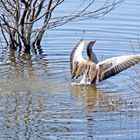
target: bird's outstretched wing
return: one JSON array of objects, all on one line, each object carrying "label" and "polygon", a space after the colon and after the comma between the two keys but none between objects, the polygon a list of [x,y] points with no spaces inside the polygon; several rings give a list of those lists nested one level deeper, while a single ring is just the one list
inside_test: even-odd
[{"label": "bird's outstretched wing", "polygon": [[117,74],[124,70],[129,68],[134,65],[140,62],[140,55],[125,55],[127,56],[123,56],[115,57],[111,58],[98,63],[96,66],[97,71],[96,82],[97,83],[108,78]]},{"label": "bird's outstretched wing", "polygon": [[80,40],[80,41],[72,51],[70,56],[71,74],[73,79],[76,75],[77,72],[78,74],[79,75],[82,73],[83,63],[85,61],[82,55],[82,52],[84,48],[85,44],[86,43],[82,40]]}]

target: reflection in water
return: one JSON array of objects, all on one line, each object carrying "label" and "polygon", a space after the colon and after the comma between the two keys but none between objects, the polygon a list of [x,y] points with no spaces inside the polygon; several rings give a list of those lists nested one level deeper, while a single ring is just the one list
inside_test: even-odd
[{"label": "reflection in water", "polygon": [[[3,119],[1,119],[0,124],[1,128],[0,129],[1,133],[0,138],[4,138],[6,139],[10,138],[15,139],[31,139],[34,137],[34,133],[35,133],[40,130],[41,126],[39,126],[40,111],[41,113],[42,111],[42,107],[40,99],[36,100],[35,104],[34,101],[32,94],[30,92],[28,93],[24,95],[24,93],[20,95],[19,95],[15,93],[8,96],[6,97],[8,98],[3,101],[3,106],[5,107],[3,111],[5,112],[1,113],[0,114],[2,117],[3,115]],[[2,112],[2,107],[1,110]],[[34,105],[34,109],[33,107]],[[17,95],[14,95],[15,94]]]},{"label": "reflection in water", "polygon": [[[0,139],[25,140],[23,139],[38,140],[85,140],[140,140],[140,95],[129,88],[127,84],[130,79],[126,82],[124,82],[131,73],[130,71],[125,72],[117,77],[113,77],[109,82],[104,82],[96,87],[92,86],[70,86],[69,57],[71,50],[75,44],[81,37],[81,33],[84,29],[84,40],[98,39],[98,42],[94,48],[94,50],[100,61],[105,54],[105,58],[121,55],[124,55],[132,52],[132,49],[130,45],[130,40],[132,40],[133,45],[137,46],[139,22],[139,16],[138,12],[140,8],[139,0],[127,0],[122,6],[122,8],[112,12],[111,16],[107,15],[105,18],[94,21],[82,21],[79,23],[70,23],[57,29],[49,30],[48,31],[47,35],[42,43],[43,51],[39,48],[33,51],[32,55],[24,54],[19,54],[11,49],[7,54],[4,48],[1,56],[0,61],[5,62],[4,59],[6,59],[6,64],[0,63]],[[7,57],[10,57],[10,62],[8,61]],[[49,54],[46,56],[43,52]],[[135,48],[137,52],[139,49]]]},{"label": "reflection in water", "polygon": [[112,111],[117,110],[118,106],[125,102],[124,100],[119,97],[115,96],[111,96],[107,95],[107,93],[106,92],[96,88],[96,86],[90,85],[86,86],[72,86],[72,91],[74,96],[79,99],[81,100],[85,100],[86,102],[87,113],[93,113],[95,110],[95,112],[103,107],[104,111],[109,111],[107,110]]},{"label": "reflection in water", "polygon": [[96,86],[90,85],[86,86],[82,86],[80,85],[78,86],[72,86],[72,92],[74,96],[75,97],[79,100],[84,100],[86,103],[85,111],[87,122],[87,132],[86,134],[87,138],[93,138],[94,125],[94,121],[95,121],[93,117],[93,112],[95,111],[94,109],[99,106],[99,95],[100,97],[102,93],[98,90],[97,90]]},{"label": "reflection in water", "polygon": [[36,57],[41,58],[43,58],[43,48],[42,50],[41,46],[37,46],[37,47],[36,49],[33,45],[31,49],[31,50],[34,55],[36,55]]},{"label": "reflection in water", "polygon": [[[10,69],[9,73],[11,74],[15,74],[16,77],[32,77],[37,76],[40,72],[42,70],[42,72],[46,72],[47,70],[48,61],[45,58],[43,61],[43,54],[42,54],[43,52],[41,48],[42,47],[39,47],[36,49],[33,48],[32,51],[33,52],[32,55],[28,53],[25,53],[21,54],[21,53],[14,50],[15,49],[10,48],[9,53],[10,65]],[[41,68],[42,66],[42,69],[39,69]]]},{"label": "reflection in water", "polygon": [[105,137],[106,139],[111,136],[110,140],[112,139],[113,133],[116,137],[124,135],[124,129],[127,136],[130,131],[132,132],[131,136],[133,136],[133,132],[139,127],[136,123],[139,119],[137,115],[135,110],[134,101],[130,103],[128,101],[126,107],[128,108],[124,108],[125,102],[117,95],[111,95],[108,93],[93,86],[71,86],[72,93],[64,90],[58,86],[56,91],[47,90],[48,87],[40,87],[43,89],[35,90],[34,88],[39,88],[39,82],[32,81],[33,88],[28,87],[24,90],[20,88],[20,90],[7,91],[3,91],[0,95],[0,130],[1,134],[0,138],[11,139],[9,138],[16,139],[49,139],[51,140],[56,139],[60,140],[65,139],[70,140],[73,138],[77,140],[85,140],[97,139]]},{"label": "reflection in water", "polygon": [[27,73],[29,77],[32,76],[34,76],[35,73],[34,72],[33,66],[32,62],[31,55],[27,53],[22,54],[22,55],[21,57],[19,52],[17,55],[17,53],[14,49],[10,48],[10,60],[11,66],[13,66],[17,76],[17,77],[21,76],[19,77],[24,77],[26,69],[28,70],[28,73]]},{"label": "reflection in water", "polygon": [[82,86],[82,85],[80,86],[72,86],[72,91],[74,96],[79,99],[84,99],[86,101],[87,107],[87,113],[92,113],[94,108],[95,105],[96,107],[96,103],[97,105],[99,100],[96,98],[99,98],[99,94],[97,93],[98,91],[95,86],[89,86],[91,85],[87,86]]},{"label": "reflection in water", "polygon": [[[78,86],[72,86],[72,92],[74,96],[75,97],[79,100],[80,100],[86,104],[85,111],[83,112],[86,116],[87,121],[86,121],[87,126],[86,131],[87,129],[87,138],[89,138],[93,139],[94,137],[93,133],[95,130],[94,123],[96,122],[96,118],[94,118],[94,114],[99,112],[109,112],[107,111],[113,112],[117,110],[119,106],[120,106],[125,103],[122,99],[116,96],[112,96],[106,95],[108,94],[103,91],[98,89],[97,90],[96,86],[91,85],[85,86],[81,86],[82,85]],[[101,115],[103,114],[100,115],[103,117],[105,117]]]},{"label": "reflection in water", "polygon": [[[91,139],[108,138],[108,135],[112,140],[113,135],[119,136],[123,136],[125,130],[125,135],[128,135],[131,131],[131,138],[135,133],[132,132],[139,132],[139,119],[138,115],[139,107],[136,108],[136,104],[139,100],[135,103],[136,100],[126,102],[119,94],[119,92],[117,89],[116,95],[112,93],[108,93],[107,91],[98,89],[94,86],[90,85],[86,86],[70,86],[69,75],[69,71],[64,71],[65,64],[68,62],[64,61],[59,62],[62,65],[58,65],[58,60],[52,64],[49,63],[51,69],[50,76],[41,74],[41,76],[36,73],[41,72],[40,70],[44,69],[47,71],[48,67],[48,63],[44,63],[46,59],[33,60],[33,57],[27,56],[17,58],[15,57],[16,53],[12,51],[10,53],[11,63],[8,65],[11,69],[11,74],[8,70],[9,75],[11,75],[15,72],[17,77],[10,76],[3,80],[0,80],[1,89],[0,100],[0,130],[1,134],[0,138],[11,139],[23,139],[21,138],[30,139],[56,139],[60,140],[65,139],[71,140],[73,137],[77,140]],[[35,74],[30,75],[30,70]],[[4,69],[8,66],[5,64]],[[55,72],[59,70],[59,74]],[[54,66],[55,64],[55,68],[53,71]],[[51,77],[53,79],[48,79]],[[38,78],[42,78],[41,80]]]}]

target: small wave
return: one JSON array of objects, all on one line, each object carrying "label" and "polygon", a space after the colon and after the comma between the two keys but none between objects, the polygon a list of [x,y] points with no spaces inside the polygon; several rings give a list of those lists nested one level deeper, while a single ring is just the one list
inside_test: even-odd
[{"label": "small wave", "polygon": [[91,85],[91,83],[90,82],[82,83],[78,82],[80,83],[76,82],[71,82],[71,85],[74,86],[83,86],[81,85],[86,86],[87,85]]}]

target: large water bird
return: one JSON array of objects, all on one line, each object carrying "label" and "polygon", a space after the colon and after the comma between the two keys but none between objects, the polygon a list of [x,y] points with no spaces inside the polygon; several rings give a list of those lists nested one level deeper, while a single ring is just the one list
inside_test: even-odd
[{"label": "large water bird", "polygon": [[81,84],[85,84],[87,83],[92,84],[96,84],[104,80],[121,72],[122,71],[127,69],[136,64],[140,62],[140,55],[131,55],[119,56],[111,58],[108,59],[100,62],[98,62],[96,56],[92,51],[92,47],[95,43],[97,41],[90,41],[87,45],[87,59],[84,59],[82,54],[84,47],[85,44],[83,40],[80,40],[80,41],[74,49],[72,50],[70,58],[71,66],[71,71],[72,79],[76,79],[80,76],[82,75],[83,76],[80,82]]},{"label": "large water bird", "polygon": [[[80,40],[80,41],[72,51],[70,57],[71,68],[71,72],[72,78],[76,77],[77,78],[80,76],[85,66],[86,62],[86,61],[83,57],[82,53],[85,45],[85,42],[82,40]],[[90,55],[90,60],[94,62],[95,63],[99,62],[98,61],[96,56],[95,53],[91,52],[93,53],[88,54]],[[89,42],[88,46],[88,50],[91,51],[92,47],[95,43],[96,42],[95,40],[90,42]]]}]

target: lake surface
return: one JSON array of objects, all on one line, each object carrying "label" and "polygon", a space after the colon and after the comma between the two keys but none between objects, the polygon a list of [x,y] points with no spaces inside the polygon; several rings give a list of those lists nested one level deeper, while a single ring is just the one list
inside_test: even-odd
[{"label": "lake surface", "polygon": [[[31,60],[23,60],[19,58],[14,58],[14,52],[9,53],[5,48],[1,48],[0,79],[0,139],[27,140],[91,140],[140,140],[140,80],[139,76],[140,65],[136,65],[128,70],[121,73],[116,76],[102,82],[95,86],[71,86],[70,65],[69,58],[71,51],[73,48],[81,38],[88,42],[89,40],[96,39],[97,41],[93,49],[97,56],[99,61],[110,57],[135,53],[140,53],[139,35],[140,33],[140,0],[126,0],[116,9],[105,16],[95,20],[89,20],[77,22],[72,22],[57,28],[48,30],[42,42],[42,48],[37,50],[38,55],[32,55]],[[66,11],[67,4],[73,6],[74,0],[67,2],[66,7],[60,11],[60,14]]]}]

